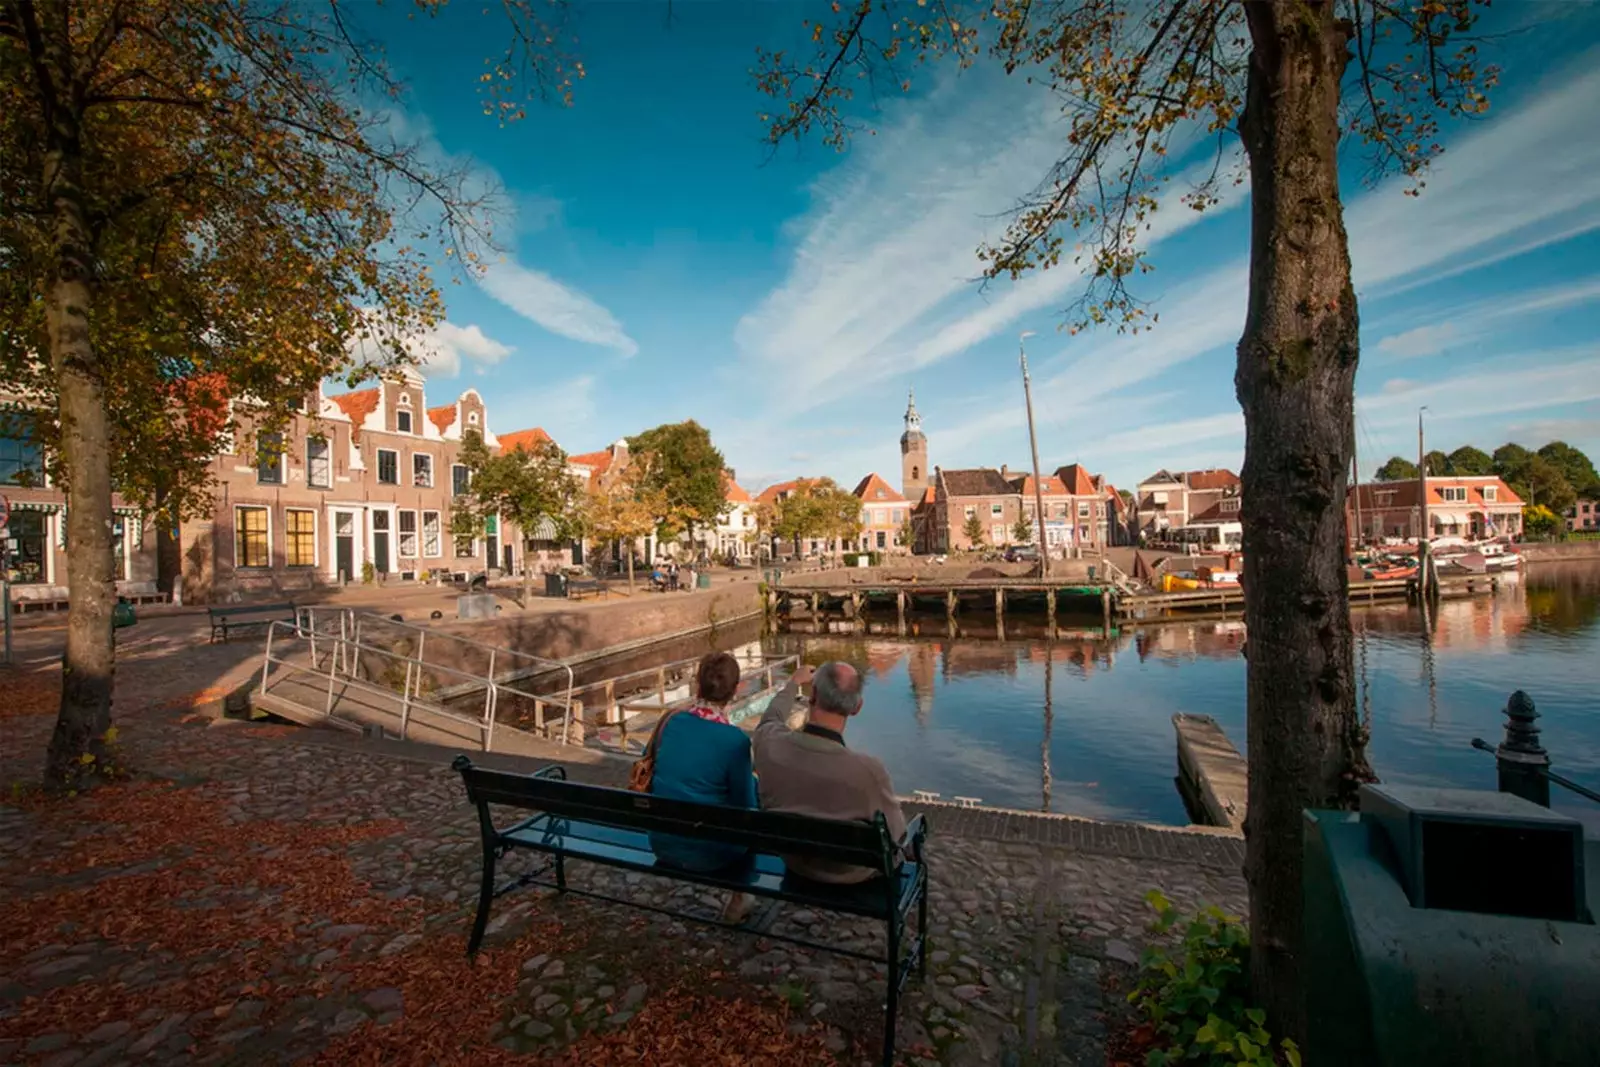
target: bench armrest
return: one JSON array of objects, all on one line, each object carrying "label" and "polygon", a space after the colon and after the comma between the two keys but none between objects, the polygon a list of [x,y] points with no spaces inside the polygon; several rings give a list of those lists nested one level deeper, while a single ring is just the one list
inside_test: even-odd
[{"label": "bench armrest", "polygon": [[534,772],[531,776],[534,777],[547,778],[559,780],[567,780],[567,773],[565,767],[558,764],[550,764]]},{"label": "bench armrest", "polygon": [[924,813],[919,813],[908,821],[905,834],[898,844],[899,851],[919,863],[923,862],[923,844],[927,835],[927,821]]}]

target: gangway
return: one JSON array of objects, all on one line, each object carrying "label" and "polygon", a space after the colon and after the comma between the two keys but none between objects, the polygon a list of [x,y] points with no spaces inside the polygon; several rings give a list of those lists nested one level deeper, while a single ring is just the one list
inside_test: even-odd
[{"label": "gangway", "polygon": [[[252,698],[253,706],[301,724],[362,732],[374,727],[389,736],[454,747],[537,754],[536,741],[560,728],[560,740],[566,743],[574,719],[573,672],[568,665],[432,628],[350,609],[304,608],[294,622],[276,621],[268,629],[259,686]],[[539,691],[526,681],[507,682],[507,676],[551,675],[556,681],[549,691]],[[469,707],[443,694],[463,689],[482,696]],[[500,719],[509,715],[535,725],[533,732],[503,724]]]}]

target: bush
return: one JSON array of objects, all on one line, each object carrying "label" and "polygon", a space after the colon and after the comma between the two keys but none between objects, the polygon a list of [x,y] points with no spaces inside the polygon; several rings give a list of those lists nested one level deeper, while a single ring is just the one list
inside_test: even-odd
[{"label": "bush", "polygon": [[869,566],[877,566],[881,564],[882,554],[876,551],[866,553],[854,552],[847,552],[842,555],[842,562],[845,567],[856,567],[863,556],[867,558]]},{"label": "bush", "polygon": [[1138,981],[1128,1000],[1134,1002],[1166,1046],[1147,1053],[1147,1067],[1192,1063],[1215,1067],[1300,1067],[1300,1053],[1292,1040],[1280,1041],[1281,1059],[1275,1057],[1273,1040],[1265,1027],[1265,1012],[1248,1004],[1248,931],[1241,921],[1212,906],[1185,920],[1159,890],[1152,890],[1145,898],[1157,914],[1149,928],[1155,935],[1166,935],[1181,925],[1183,931],[1175,952],[1160,946],[1147,947],[1141,957]]}]

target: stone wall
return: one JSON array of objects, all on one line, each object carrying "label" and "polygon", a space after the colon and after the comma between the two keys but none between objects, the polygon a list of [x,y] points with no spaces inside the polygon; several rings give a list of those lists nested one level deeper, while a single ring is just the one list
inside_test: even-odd
[{"label": "stone wall", "polygon": [[1519,545],[1517,550],[1531,563],[1553,561],[1600,559],[1600,541],[1591,540],[1557,543],[1530,543]]}]

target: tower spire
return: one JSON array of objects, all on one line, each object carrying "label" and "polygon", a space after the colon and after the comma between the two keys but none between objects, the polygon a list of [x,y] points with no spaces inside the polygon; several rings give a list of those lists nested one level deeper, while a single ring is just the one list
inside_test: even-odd
[{"label": "tower spire", "polygon": [[908,392],[908,406],[904,417],[905,427],[908,433],[921,431],[921,420],[915,404],[914,386]]}]

